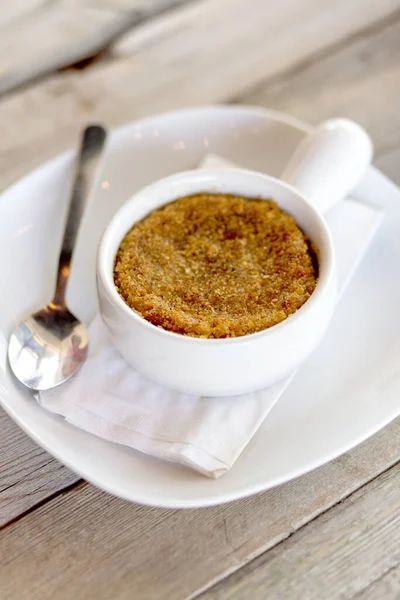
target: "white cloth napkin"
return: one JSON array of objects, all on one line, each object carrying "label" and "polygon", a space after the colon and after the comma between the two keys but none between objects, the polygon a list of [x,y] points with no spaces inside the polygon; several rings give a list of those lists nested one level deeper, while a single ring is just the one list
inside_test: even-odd
[{"label": "white cloth napkin", "polygon": [[[78,373],[63,385],[50,391],[40,393],[37,398],[40,405],[51,412],[61,415],[71,424],[111,442],[125,445],[157,458],[186,465],[209,477],[216,478],[229,470],[291,381],[294,374],[269,388],[255,393],[233,397],[219,398],[188,396],[162,387],[146,379],[130,368],[118,354],[107,338],[107,331],[98,315],[90,326],[90,355]],[[345,287],[380,223],[382,215],[379,210],[349,199],[332,210],[327,218],[333,237],[337,258],[341,291]],[[200,166],[213,168],[233,166],[221,158],[209,155]]]}]

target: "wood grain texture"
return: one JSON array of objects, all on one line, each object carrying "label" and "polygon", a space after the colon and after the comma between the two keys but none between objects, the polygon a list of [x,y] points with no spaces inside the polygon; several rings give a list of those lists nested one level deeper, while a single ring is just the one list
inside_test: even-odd
[{"label": "wood grain texture", "polygon": [[73,144],[79,129],[91,119],[100,120],[112,127],[148,114],[186,106],[219,102],[241,97],[246,89],[322,52],[334,51],[339,46],[355,36],[368,35],[368,31],[395,17],[400,7],[400,0],[382,0],[378,3],[364,0],[339,0],[334,3],[317,0],[287,0],[273,4],[260,0],[199,0],[135,28],[129,36],[116,44],[112,51],[114,58],[82,71],[64,72],[22,92],[5,98],[0,103],[2,138],[0,145],[0,187],[4,187],[41,162]]},{"label": "wood grain texture", "polygon": [[400,14],[389,20],[386,26],[366,37],[362,36],[331,55],[327,55],[317,60],[308,61],[262,85],[254,92],[245,95],[244,100],[249,103],[262,105],[289,113],[313,123],[321,121],[332,116],[343,116],[357,120],[369,131],[380,155],[376,165],[381,167],[385,163],[385,172],[398,183],[400,183],[400,172],[398,167],[400,135],[400,117],[397,109],[400,90]]},{"label": "wood grain texture", "polygon": [[[185,510],[152,509],[131,504],[107,495],[88,485],[79,486],[65,495],[60,495],[3,530],[0,540],[2,599],[12,598],[36,600],[92,597],[100,600],[112,597],[118,600],[131,599],[133,589],[135,600],[188,598],[196,594],[286,538],[394,463],[400,457],[400,419],[358,448],[318,470],[290,483],[257,496],[226,505],[207,509]],[[387,507],[391,511],[395,505],[390,501]],[[388,556],[394,546],[387,546]]]},{"label": "wood grain texture", "polygon": [[400,537],[398,533],[400,522],[400,465],[397,465],[348,499],[296,533],[290,538],[213,589],[201,596],[202,600],[232,599],[239,600],[262,600],[272,598],[319,600],[323,598],[347,600],[366,597],[366,593],[389,591],[379,598],[399,598],[395,588],[398,584],[398,571],[400,567]]},{"label": "wood grain texture", "polygon": [[179,4],[183,0],[83,0],[79,2],[72,0],[13,0],[13,2],[5,2],[0,13],[0,94],[7,92],[40,76],[47,74],[98,53],[134,25],[173,5]]},{"label": "wood grain texture", "polygon": [[38,446],[0,409],[0,527],[58,491],[78,481],[78,477],[46,453]]},{"label": "wood grain texture", "polygon": [[[336,46],[352,35],[391,17],[400,7],[398,0],[386,0],[379,3],[341,0],[335,3],[315,0],[284,0],[280,3],[268,3],[263,0],[202,0],[176,13],[149,22],[122,37],[113,47],[113,55],[134,59],[137,77],[151,69],[153,80],[167,67],[167,82],[171,91],[171,82],[179,86],[179,94],[186,93],[189,87],[186,77],[190,73],[196,75],[190,86],[203,95],[212,92],[214,101],[242,93],[247,87],[288,68],[332,46]],[[152,85],[160,85],[157,81],[149,81],[150,91]]]},{"label": "wood grain texture", "polygon": [[354,596],[354,600],[398,600],[400,597],[400,565],[399,563],[388,569],[385,574],[379,577],[371,583],[359,593]]}]

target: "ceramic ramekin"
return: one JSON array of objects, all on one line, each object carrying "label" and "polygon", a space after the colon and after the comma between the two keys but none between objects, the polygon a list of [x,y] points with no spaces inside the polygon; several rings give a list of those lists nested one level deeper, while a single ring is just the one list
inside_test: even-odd
[{"label": "ceramic ramekin", "polygon": [[[330,234],[321,212],[344,197],[356,183],[371,160],[372,146],[368,136],[357,124],[344,120],[334,120],[323,124],[307,137],[296,151],[283,175],[284,181],[252,171],[237,169],[187,171],[161,180],[139,191],[117,212],[104,233],[98,252],[97,275],[100,311],[113,343],[126,362],[143,375],[163,385],[190,394],[213,396],[235,395],[254,391],[271,385],[295,370],[315,348],[328,327],[336,301],[336,274],[334,250]],[[301,308],[279,324],[260,332],[236,338],[218,339],[202,339],[184,336],[161,329],[148,322],[127,306],[118,294],[113,281],[113,268],[115,256],[122,239],[133,224],[155,209],[179,197],[204,191],[234,194],[247,197],[273,198],[281,208],[292,215],[305,233],[318,248],[319,278],[315,291]]]}]

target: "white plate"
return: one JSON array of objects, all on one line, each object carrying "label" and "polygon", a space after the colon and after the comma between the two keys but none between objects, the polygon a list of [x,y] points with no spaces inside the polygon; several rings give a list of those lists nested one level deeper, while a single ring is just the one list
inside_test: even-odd
[{"label": "white plate", "polygon": [[[140,503],[171,507],[205,506],[229,501],[267,489],[305,473],[348,450],[380,429],[400,414],[400,322],[397,315],[400,302],[400,278],[397,273],[400,262],[400,190],[372,167],[354,195],[360,200],[381,207],[387,215],[339,306],[324,342],[307,362],[230,472],[217,480],[209,480],[185,468],[151,459],[129,449],[102,440],[77,429],[39,408],[29,392],[15,382],[6,363],[6,343],[11,330],[21,317],[47,302],[52,292],[57,254],[65,212],[72,157],[70,152],[43,166],[3,194],[0,199],[0,391],[2,405],[9,414],[34,440],[71,469],[96,485],[118,496]],[[107,222],[121,204],[138,188],[159,177],[197,165],[206,152],[213,152],[243,166],[278,175],[292,151],[309,127],[287,116],[260,109],[230,106],[193,109],[155,117],[126,126],[112,133],[101,182],[97,186],[78,246],[69,296],[71,308],[89,321],[96,309],[94,258],[99,237]]]}]

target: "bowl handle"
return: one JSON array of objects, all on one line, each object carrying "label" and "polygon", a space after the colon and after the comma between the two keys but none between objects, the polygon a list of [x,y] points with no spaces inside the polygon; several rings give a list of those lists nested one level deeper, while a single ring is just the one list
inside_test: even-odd
[{"label": "bowl handle", "polygon": [[345,198],[354,188],[371,162],[373,153],[373,147],[371,139],[364,129],[355,122],[345,119],[332,119],[322,123],[299,144],[281,176],[282,180],[296,188],[319,212],[323,213]]}]

